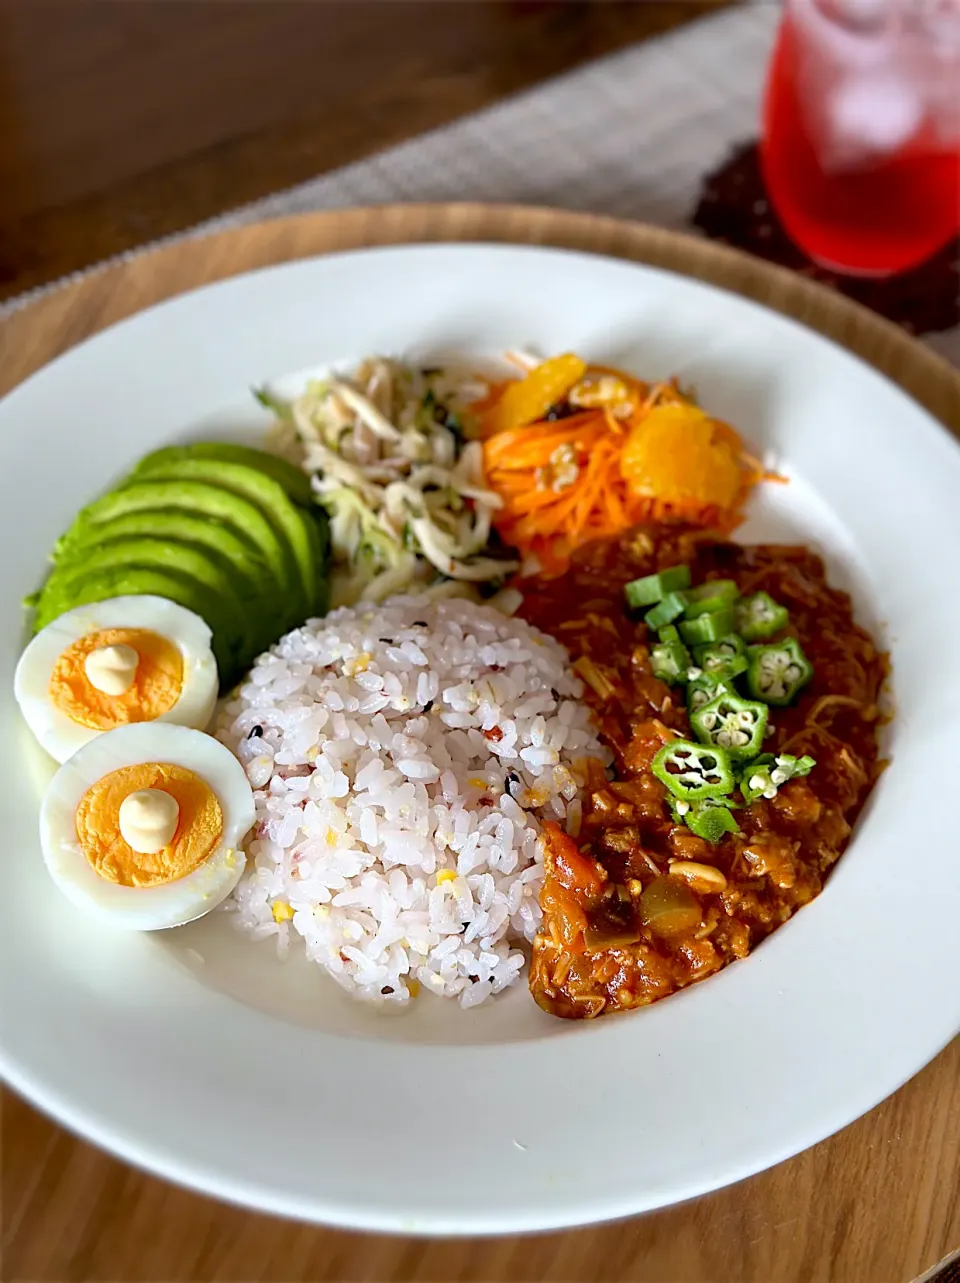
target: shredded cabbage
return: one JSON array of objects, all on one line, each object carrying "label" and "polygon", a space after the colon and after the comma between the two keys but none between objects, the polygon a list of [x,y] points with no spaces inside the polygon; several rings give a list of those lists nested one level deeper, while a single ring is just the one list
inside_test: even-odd
[{"label": "shredded cabbage", "polygon": [[296,453],[331,521],[333,604],[379,599],[415,587],[443,595],[471,593],[471,585],[500,582],[519,565],[488,553],[492,519],[502,500],[484,484],[482,447],[470,418],[469,406],[488,390],[476,376],[450,368],[421,368],[378,357],[366,359],[350,377],[338,376],[311,382],[300,397],[288,404],[265,392],[257,397],[277,414],[287,453]]}]

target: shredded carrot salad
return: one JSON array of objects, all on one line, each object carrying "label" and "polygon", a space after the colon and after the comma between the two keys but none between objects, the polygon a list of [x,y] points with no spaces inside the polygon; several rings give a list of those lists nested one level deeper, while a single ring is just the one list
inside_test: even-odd
[{"label": "shredded carrot salad", "polygon": [[485,483],[503,500],[493,522],[505,541],[537,560],[546,573],[563,573],[575,548],[590,540],[613,536],[639,522],[683,521],[728,533],[741,522],[744,502],[758,481],[774,477],[747,452],[738,434],[728,425],[710,417],[672,382],[649,385],[619,370],[591,365],[569,353],[538,364],[522,378],[499,384],[474,409],[482,425]]}]

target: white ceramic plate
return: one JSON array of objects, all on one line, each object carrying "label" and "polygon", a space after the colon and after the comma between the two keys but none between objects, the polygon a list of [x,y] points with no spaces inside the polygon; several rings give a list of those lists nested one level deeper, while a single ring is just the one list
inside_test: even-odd
[{"label": "white ceramic plate", "polygon": [[[294,263],[226,281],[139,314],[63,356],[0,403],[0,725],[5,749],[3,891],[0,901],[0,1065],[11,1083],[66,1124],[136,1164],[225,1198],[294,1217],[400,1232],[510,1232],[616,1217],[688,1198],[777,1163],[853,1120],[911,1076],[960,1029],[960,861],[950,815],[960,713],[960,669],[951,656],[960,625],[954,558],[960,545],[960,450],[922,410],[869,368],[802,327],[739,298],[669,274],[596,257],[526,247],[438,246],[379,249]],[[657,377],[673,373],[697,385],[704,403],[776,457],[792,484],[765,488],[741,537],[801,538],[825,551],[834,581],[852,587],[859,614],[892,648],[897,716],[889,737],[892,758],[826,891],[744,962],[643,1012],[574,1025],[544,1016],[520,986],[491,1007],[469,1012],[426,996],[409,1015],[385,1019],[357,1006],[308,966],[277,964],[270,945],[252,945],[218,915],[173,933],[114,935],[77,913],[47,880],[35,835],[44,768],[16,714],[10,680],[22,638],[18,600],[41,580],[48,550],[79,507],[157,443],[201,435],[257,437],[268,421],[246,392],[250,384],[327,362],[378,352],[496,351],[529,343],[548,353],[571,349]]]}]

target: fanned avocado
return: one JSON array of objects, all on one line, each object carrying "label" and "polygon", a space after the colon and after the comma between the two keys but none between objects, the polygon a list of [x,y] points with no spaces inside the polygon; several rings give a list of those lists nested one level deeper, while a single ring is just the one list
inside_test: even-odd
[{"label": "fanned avocado", "polygon": [[229,687],[248,669],[256,655],[310,615],[326,612],[328,600],[329,523],[325,512],[311,502],[308,480],[283,459],[243,446],[220,442],[163,448],[147,456],[121,486],[86,506],[56,545],[50,577],[29,603],[36,607],[34,626],[37,632],[67,610],[114,596],[152,594],[169,598],[202,616],[210,626],[223,689]]},{"label": "fanned avocado", "polygon": [[41,592],[33,629],[38,632],[66,610],[118,596],[155,595],[174,601],[204,618],[214,633],[212,645],[220,673],[221,686],[225,688],[237,679],[245,666],[238,664],[220,620],[215,611],[209,593],[197,582],[174,571],[138,566],[117,566],[91,573],[74,584],[67,604],[59,604],[53,595],[47,599],[45,589]]},{"label": "fanned avocado", "polygon": [[287,619],[284,606],[266,561],[253,542],[222,521],[202,515],[194,515],[186,510],[161,508],[136,510],[81,529],[57,559],[57,575],[73,564],[83,566],[90,549],[136,538],[167,539],[176,556],[178,545],[185,544],[194,551],[206,552],[229,574],[237,596],[252,620],[259,650],[276,640],[278,625],[282,629]]},{"label": "fanned avocado", "polygon": [[70,557],[74,545],[99,542],[105,525],[132,514],[150,511],[179,512],[220,522],[255,545],[269,568],[273,582],[271,588],[279,598],[285,626],[298,622],[300,583],[298,568],[290,547],[278,534],[257,505],[221,487],[196,481],[182,482],[146,480],[126,485],[103,496],[82,510],[70,528],[57,543],[53,559],[56,564]]},{"label": "fanned avocado", "polygon": [[256,505],[270,524],[277,538],[284,541],[291,550],[297,566],[301,590],[301,620],[312,612],[317,593],[318,571],[315,545],[311,538],[303,513],[290,499],[281,485],[261,471],[243,464],[188,456],[169,463],[161,461],[137,473],[138,483],[143,484],[149,479],[181,484],[192,481],[215,485]]},{"label": "fanned avocado", "polygon": [[44,584],[37,609],[37,627],[43,625],[78,604],[78,595],[90,579],[105,574],[145,569],[176,574],[180,579],[194,585],[203,605],[199,612],[235,660],[254,654],[260,639],[256,633],[257,623],[250,608],[245,609],[239,597],[227,563],[208,551],[165,539],[141,537],[111,542],[77,550],[76,558],[61,562]]},{"label": "fanned avocado", "polygon": [[270,453],[240,444],[225,442],[203,442],[177,446],[167,446],[152,452],[143,458],[131,474],[130,480],[136,480],[144,473],[171,466],[190,459],[218,460],[222,462],[242,464],[259,470],[279,483],[293,502],[308,508],[312,502],[309,479],[301,470],[286,460]]}]

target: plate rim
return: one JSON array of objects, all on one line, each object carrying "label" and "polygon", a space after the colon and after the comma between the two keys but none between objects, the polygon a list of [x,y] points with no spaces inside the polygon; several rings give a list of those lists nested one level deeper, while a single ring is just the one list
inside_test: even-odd
[{"label": "plate rim", "polygon": [[[221,218],[89,266],[76,273],[0,304],[0,331],[9,354],[0,368],[0,397],[6,396],[27,377],[84,340],[159,302],[255,269],[357,249],[441,243],[534,246],[572,250],[660,268],[724,289],[793,319],[857,355],[907,393],[956,436],[960,436],[960,369],[890,320],[825,285],[735,247],[692,232],[609,215],[519,203],[447,201],[355,206],[262,219],[223,228]],[[222,251],[226,264],[213,262]]]}]

